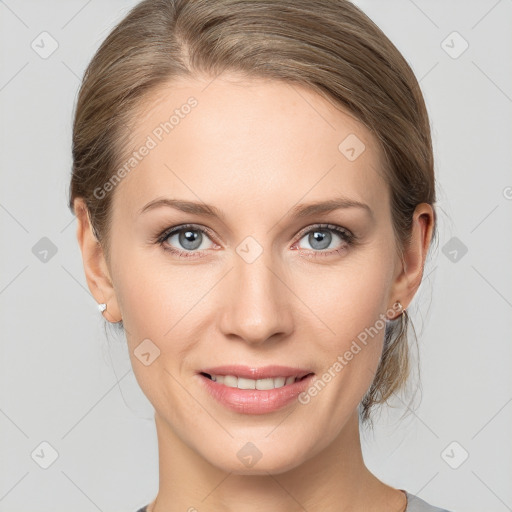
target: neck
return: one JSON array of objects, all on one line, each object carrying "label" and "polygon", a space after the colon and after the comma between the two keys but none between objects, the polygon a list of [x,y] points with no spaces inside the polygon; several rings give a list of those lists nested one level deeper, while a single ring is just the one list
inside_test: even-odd
[{"label": "neck", "polygon": [[325,449],[292,469],[283,473],[262,475],[243,475],[226,472],[211,464],[183,442],[159,415],[155,414],[159,451],[159,492],[157,498],[148,508],[148,512],[200,511],[207,509],[213,512],[233,512],[241,510],[252,512],[268,509],[277,512],[293,512],[306,510],[332,512],[355,510],[401,512],[405,510],[405,493],[386,485],[377,479],[365,466],[361,452],[358,415],[355,411],[334,442]]}]

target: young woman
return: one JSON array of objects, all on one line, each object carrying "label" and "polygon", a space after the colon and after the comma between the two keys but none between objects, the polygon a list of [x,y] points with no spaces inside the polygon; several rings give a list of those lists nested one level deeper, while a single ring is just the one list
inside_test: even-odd
[{"label": "young woman", "polygon": [[159,450],[159,493],[142,512],[211,511],[440,511],[414,495],[382,482],[364,466],[358,427],[371,421],[371,410],[402,388],[408,376],[407,309],[420,285],[429,248],[435,233],[435,176],[428,115],[415,75],[393,44],[364,13],[346,0],[146,0],[137,5],[105,39],[86,71],[76,107],[73,137],[73,169],[69,204],[79,220],[77,232],[87,281],[104,317],[124,330],[136,379],[154,408]]}]

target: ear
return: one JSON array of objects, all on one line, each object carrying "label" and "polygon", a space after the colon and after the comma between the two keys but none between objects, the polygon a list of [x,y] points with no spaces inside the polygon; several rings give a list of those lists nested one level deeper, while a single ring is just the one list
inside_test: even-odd
[{"label": "ear", "polygon": [[434,214],[432,206],[426,203],[420,203],[416,208],[413,215],[411,238],[409,245],[403,247],[403,259],[398,262],[397,269],[391,292],[390,301],[392,304],[399,300],[405,310],[408,307],[419,287],[422,280],[424,267],[433,232],[434,222]]},{"label": "ear", "polygon": [[88,209],[83,198],[76,198],[73,205],[75,213],[77,217],[77,239],[81,250],[85,274],[88,286],[97,303],[107,303],[107,308],[102,315],[110,322],[119,322],[122,318],[119,308],[113,285],[105,258],[103,249],[94,235],[90,221]]}]

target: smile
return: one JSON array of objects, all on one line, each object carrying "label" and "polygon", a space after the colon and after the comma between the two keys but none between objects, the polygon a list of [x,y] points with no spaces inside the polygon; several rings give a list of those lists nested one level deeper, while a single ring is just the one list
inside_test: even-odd
[{"label": "smile", "polygon": [[257,380],[248,378],[233,376],[235,375],[212,375],[204,373],[204,375],[213,381],[228,387],[249,390],[268,390],[280,388],[294,383],[301,380],[306,377],[294,377],[296,376],[257,379]]},{"label": "smile", "polygon": [[300,393],[304,391],[310,384],[315,374],[308,370],[294,368],[282,366],[272,366],[257,368],[230,365],[208,369],[206,368],[198,372],[200,383],[210,397],[223,406],[238,413],[247,414],[265,414],[279,410],[296,401]]}]

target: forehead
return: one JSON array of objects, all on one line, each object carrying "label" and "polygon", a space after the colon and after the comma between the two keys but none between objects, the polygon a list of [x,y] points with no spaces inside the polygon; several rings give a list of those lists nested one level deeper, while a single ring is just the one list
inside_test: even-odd
[{"label": "forehead", "polygon": [[317,93],[295,84],[258,79],[242,80],[231,74],[215,78],[173,81],[161,87],[147,98],[133,117],[130,135],[131,141],[122,164],[127,169],[114,194],[114,201],[121,208],[132,206],[132,213],[157,196],[177,197],[203,201],[221,206],[231,204],[246,209],[290,205],[303,199],[311,202],[338,193],[363,202],[372,203],[377,209],[387,207],[381,152],[372,133],[348,112],[336,107]]}]

